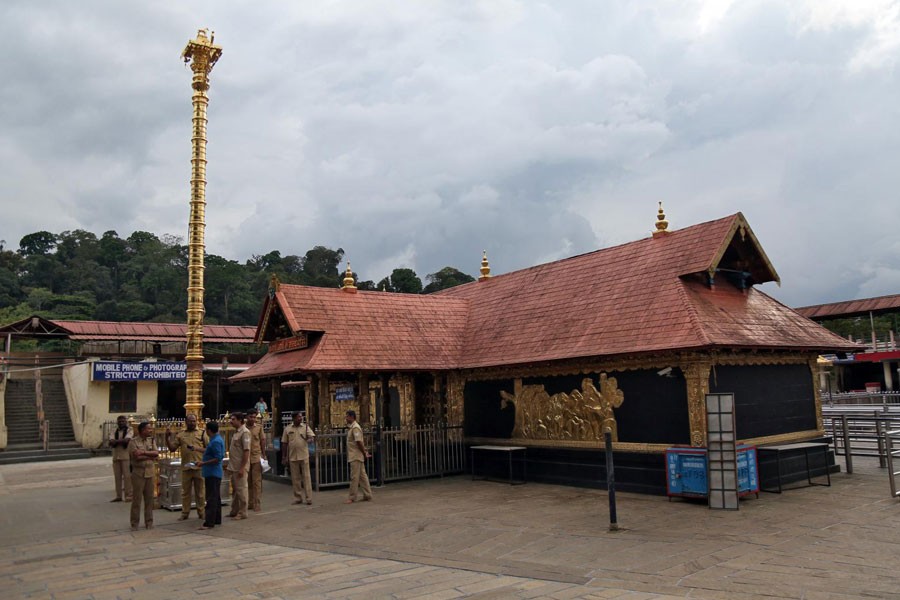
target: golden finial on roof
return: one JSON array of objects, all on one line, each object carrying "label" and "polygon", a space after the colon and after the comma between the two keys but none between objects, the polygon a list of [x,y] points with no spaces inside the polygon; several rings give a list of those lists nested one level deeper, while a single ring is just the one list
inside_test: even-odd
[{"label": "golden finial on roof", "polygon": [[270,281],[270,285],[268,291],[270,298],[274,298],[275,294],[280,291],[280,281],[277,274],[272,274]]},{"label": "golden finial on roof", "polygon": [[487,279],[491,278],[490,268],[488,260],[486,255],[486,251],[483,251],[483,257],[481,262],[480,273],[479,281],[483,281]]},{"label": "golden finial on roof", "polygon": [[345,275],[343,279],[343,285],[341,289],[346,292],[351,293],[356,293],[357,289],[349,261],[348,261],[346,270]]},{"label": "golden finial on roof", "polygon": [[662,202],[660,200],[656,224],[655,222],[656,229],[653,233],[653,237],[657,237],[670,233],[667,231],[668,225],[665,214],[662,206]]}]

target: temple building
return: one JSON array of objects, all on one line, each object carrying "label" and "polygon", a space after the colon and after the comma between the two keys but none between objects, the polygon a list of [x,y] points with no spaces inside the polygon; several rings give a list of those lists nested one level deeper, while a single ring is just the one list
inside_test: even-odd
[{"label": "temple building", "polygon": [[267,355],[231,381],[268,381],[277,410],[304,409],[319,428],[340,427],[346,409],[356,409],[363,424],[404,427],[434,422],[463,425],[467,444],[510,444],[526,446],[529,480],[590,485],[599,479],[603,463],[602,430],[613,430],[617,480],[627,489],[657,493],[665,489],[664,450],[673,445],[706,446],[705,394],[734,392],[737,434],[742,443],[761,444],[824,438],[817,368],[818,354],[856,349],[856,345],[829,332],[754,287],[780,279],[742,213],[670,232],[661,206],[653,235],[637,241],[493,277],[485,255],[479,280],[427,296],[358,291],[349,267],[341,290],[271,283],[256,334],[256,342],[269,342]]}]

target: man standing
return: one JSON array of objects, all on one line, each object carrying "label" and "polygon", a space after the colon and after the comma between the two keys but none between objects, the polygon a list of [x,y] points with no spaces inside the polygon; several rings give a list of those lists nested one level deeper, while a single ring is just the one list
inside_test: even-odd
[{"label": "man standing", "polygon": [[248,413],[246,419],[251,441],[248,489],[249,493],[248,500],[250,508],[256,512],[261,511],[262,473],[261,459],[267,450],[266,437],[262,424],[257,422],[258,411],[252,408]]},{"label": "man standing", "polygon": [[133,437],[132,431],[128,424],[125,416],[118,416],[117,421],[117,427],[109,437],[109,444],[112,449],[112,460],[114,476],[115,498],[110,502],[120,502],[124,500],[128,502],[132,501],[132,487],[129,467],[130,459],[128,447]]},{"label": "man standing", "polygon": [[200,467],[196,465],[202,458],[208,439],[205,433],[197,429],[197,416],[189,413],[185,419],[186,429],[173,436],[170,430],[166,428],[166,444],[171,452],[179,451],[181,460],[182,504],[182,514],[178,520],[188,520],[191,510],[192,494],[196,502],[196,507],[199,518],[203,519],[205,512],[205,503],[204,482]]},{"label": "man standing", "polygon": [[225,449],[224,442],[218,433],[219,427],[217,421],[209,420],[206,425],[206,431],[209,442],[204,452],[203,459],[198,464],[202,469],[202,474],[204,478],[206,502],[204,523],[199,529],[203,530],[212,528],[216,525],[221,525],[221,483],[223,476],[222,461],[225,456]]},{"label": "man standing", "polygon": [[248,504],[248,472],[251,440],[249,431],[244,424],[245,419],[243,413],[238,412],[231,415],[231,423],[235,430],[231,442],[229,450],[229,461],[228,468],[230,473],[233,493],[230,516],[236,520],[246,519]]},{"label": "man standing", "polygon": [[294,504],[302,504],[305,496],[306,505],[312,504],[311,499],[312,490],[310,474],[309,455],[309,445],[315,440],[315,433],[303,420],[300,411],[293,413],[291,425],[285,428],[282,438],[282,462],[289,462],[294,496]]},{"label": "man standing", "polygon": [[144,421],[138,425],[138,437],[132,439],[128,447],[131,462],[132,494],[132,502],[130,516],[131,530],[137,530],[139,526],[142,500],[144,505],[144,521],[146,529],[151,529],[153,525],[153,517],[155,466],[154,462],[158,457],[159,453],[156,447],[152,428],[149,422]]},{"label": "man standing", "polygon": [[346,422],[349,427],[347,434],[347,453],[351,479],[348,499],[345,503],[350,504],[356,501],[358,488],[362,486],[363,501],[372,501],[372,493],[365,467],[364,461],[371,456],[365,448],[363,432],[360,425],[356,420],[356,412],[350,409],[346,413]]}]

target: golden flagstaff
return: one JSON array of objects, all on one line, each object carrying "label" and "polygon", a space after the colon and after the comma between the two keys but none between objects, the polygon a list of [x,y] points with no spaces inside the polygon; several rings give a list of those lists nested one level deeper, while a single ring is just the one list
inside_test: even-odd
[{"label": "golden flagstaff", "polygon": [[186,353],[187,370],[185,411],[198,417],[202,415],[203,367],[203,351],[204,285],[206,154],[206,133],[209,80],[209,74],[222,53],[221,47],[214,44],[214,32],[211,36],[206,29],[200,29],[195,39],[189,41],[182,54],[183,61],[192,68],[193,109],[191,197],[188,238],[189,261],[188,266],[187,346]]}]

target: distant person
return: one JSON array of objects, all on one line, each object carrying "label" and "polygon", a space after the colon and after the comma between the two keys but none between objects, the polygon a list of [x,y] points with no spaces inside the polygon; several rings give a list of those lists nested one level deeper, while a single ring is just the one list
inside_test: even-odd
[{"label": "distant person", "polygon": [[133,436],[132,430],[129,426],[125,416],[118,416],[117,421],[117,428],[111,433],[108,444],[112,449],[112,464],[113,468],[115,496],[110,502],[119,502],[124,501],[132,502],[132,486],[130,474],[130,459],[128,447]]},{"label": "distant person", "polygon": [[351,479],[349,491],[349,497],[346,503],[350,504],[356,501],[358,489],[361,485],[364,502],[372,500],[372,493],[365,467],[365,460],[371,456],[365,447],[363,433],[360,425],[356,420],[356,412],[349,409],[346,413],[346,422],[349,427],[347,434],[347,453]]},{"label": "distant person", "polygon": [[206,447],[201,461],[197,464],[201,467],[205,485],[205,496],[206,500],[204,524],[198,529],[203,530],[211,529],[216,525],[222,525],[221,504],[221,483],[224,475],[222,465],[225,455],[225,447],[223,439],[218,433],[219,427],[217,421],[209,420],[206,425],[206,433],[209,441]]},{"label": "distant person", "polygon": [[166,444],[171,452],[179,451],[181,462],[181,483],[182,513],[179,520],[187,520],[190,516],[192,501],[192,496],[196,503],[196,508],[199,518],[204,519],[205,503],[204,480],[202,476],[200,467],[196,465],[202,458],[208,439],[205,431],[198,430],[196,414],[188,414],[185,419],[186,429],[174,435],[167,427],[165,434]]},{"label": "distant person", "polygon": [[237,412],[231,414],[231,423],[235,431],[232,437],[229,449],[229,459],[228,468],[230,473],[232,486],[232,502],[229,517],[239,520],[247,518],[248,498],[248,473],[251,442],[250,433],[244,423],[245,418],[243,413]]},{"label": "distant person", "polygon": [[262,475],[262,466],[261,461],[267,451],[266,435],[262,425],[257,419],[258,414],[256,409],[251,409],[247,414],[246,425],[250,433],[251,440],[248,491],[248,498],[249,508],[256,512],[261,511]]},{"label": "distant person", "polygon": [[292,417],[292,424],[284,429],[282,440],[282,461],[289,464],[294,496],[294,504],[312,504],[312,490],[310,474],[309,453],[309,446],[315,439],[315,432],[304,421],[300,412],[295,412]]},{"label": "distant person", "polygon": [[154,464],[159,455],[153,435],[153,429],[149,422],[144,421],[138,425],[138,436],[132,439],[129,445],[129,451],[133,492],[130,519],[132,530],[137,530],[140,524],[141,502],[144,506],[144,521],[146,529],[151,529],[153,524],[154,490],[155,473]]},{"label": "distant person", "polygon": [[268,407],[263,397],[260,397],[254,407],[260,417],[264,419],[268,411]]}]

